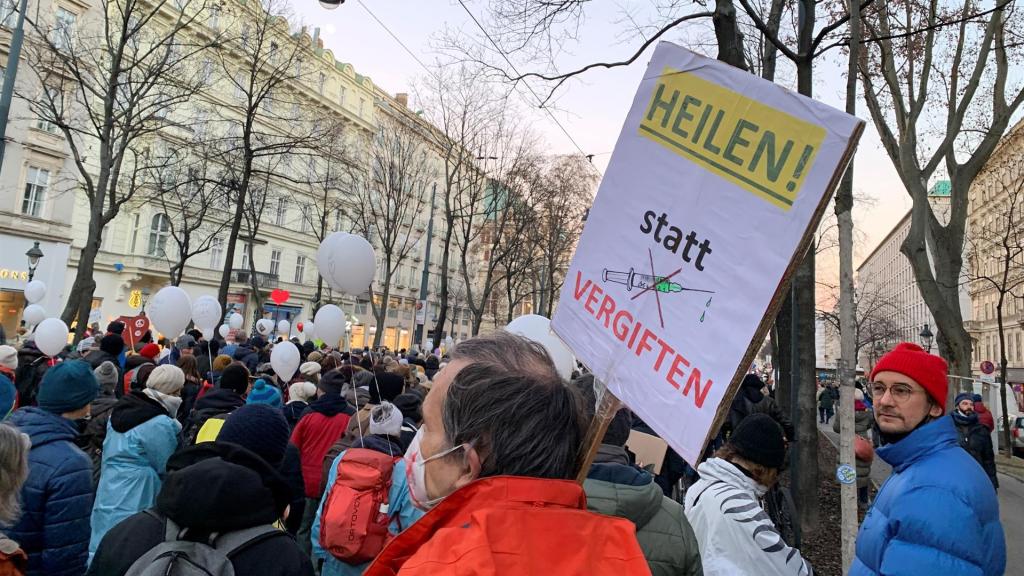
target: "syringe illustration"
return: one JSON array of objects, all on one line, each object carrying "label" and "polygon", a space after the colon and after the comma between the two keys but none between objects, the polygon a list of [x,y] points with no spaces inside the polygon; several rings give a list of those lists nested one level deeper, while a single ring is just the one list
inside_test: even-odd
[{"label": "syringe illustration", "polygon": [[604,282],[618,283],[626,286],[627,291],[631,291],[634,287],[643,290],[652,289],[662,293],[671,293],[687,291],[691,292],[714,293],[713,291],[685,287],[681,284],[667,279],[663,276],[658,276],[636,273],[632,267],[628,272],[603,270],[602,278]]}]

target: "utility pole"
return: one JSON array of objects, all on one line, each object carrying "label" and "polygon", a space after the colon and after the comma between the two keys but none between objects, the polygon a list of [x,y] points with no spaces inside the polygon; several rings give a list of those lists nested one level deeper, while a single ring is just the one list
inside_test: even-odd
[{"label": "utility pole", "polygon": [[2,88],[0,92],[0,171],[2,171],[6,145],[6,130],[12,102],[14,86],[17,73],[24,33],[24,20],[27,9],[27,0],[20,0],[16,26],[13,32],[10,47]]},{"label": "utility pole", "polygon": [[[427,297],[429,278],[430,255],[433,231],[433,224],[435,200],[437,186],[435,181],[432,188],[429,216],[427,227],[427,240],[424,258],[424,266],[421,278],[421,283],[418,304],[422,307],[416,311],[415,317],[416,325],[414,336],[414,343],[418,346],[422,343],[423,335],[423,328],[426,321],[426,315]],[[421,313],[423,321],[420,321]]]}]

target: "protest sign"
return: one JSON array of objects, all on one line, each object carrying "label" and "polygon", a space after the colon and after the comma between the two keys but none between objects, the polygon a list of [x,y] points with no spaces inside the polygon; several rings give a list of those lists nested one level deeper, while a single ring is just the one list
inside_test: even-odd
[{"label": "protest sign", "polygon": [[696,464],[771,324],[793,270],[808,247],[815,228],[863,130],[863,121],[727,65],[662,41],[655,52],[629,112],[566,277],[551,327],[617,398],[634,411],[690,464]]},{"label": "protest sign", "polygon": [[121,316],[116,319],[125,325],[125,330],[122,335],[127,349],[134,349],[135,344],[139,342],[149,329],[150,323],[145,314],[141,314],[136,316]]}]

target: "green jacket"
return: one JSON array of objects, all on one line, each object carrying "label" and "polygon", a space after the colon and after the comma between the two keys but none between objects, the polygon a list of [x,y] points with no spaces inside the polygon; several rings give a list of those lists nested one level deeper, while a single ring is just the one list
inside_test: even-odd
[{"label": "green jacket", "polygon": [[647,560],[653,576],[704,576],[696,538],[680,504],[664,496],[661,489],[649,474],[634,467],[616,463],[599,463],[593,465],[584,484],[587,500],[588,509],[594,512],[627,519],[637,526],[637,538]]}]

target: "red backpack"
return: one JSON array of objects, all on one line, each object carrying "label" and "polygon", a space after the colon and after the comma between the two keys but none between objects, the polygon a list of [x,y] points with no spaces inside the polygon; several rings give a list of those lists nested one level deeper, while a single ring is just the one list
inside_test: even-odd
[{"label": "red backpack", "polygon": [[336,480],[326,496],[321,517],[320,545],[336,558],[350,564],[360,564],[371,560],[377,556],[392,536],[388,529],[390,521],[388,498],[394,464],[399,458],[364,448],[350,448],[344,454],[338,465]]}]

